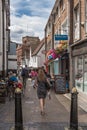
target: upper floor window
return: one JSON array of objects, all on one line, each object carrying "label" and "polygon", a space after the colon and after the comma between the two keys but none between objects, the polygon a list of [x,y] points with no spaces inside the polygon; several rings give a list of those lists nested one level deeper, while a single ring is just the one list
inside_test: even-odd
[{"label": "upper floor window", "polygon": [[50,40],[47,44],[47,50],[50,50],[52,47],[51,41]]},{"label": "upper floor window", "polygon": [[62,24],[61,29],[61,34],[69,35],[68,34],[68,27],[67,20]]},{"label": "upper floor window", "polygon": [[61,0],[60,3],[61,11],[65,9],[65,5],[64,0]]},{"label": "upper floor window", "polygon": [[56,14],[58,14],[58,6],[56,9]]},{"label": "upper floor window", "polygon": [[74,39],[77,40],[80,38],[80,18],[79,5],[77,5],[77,6],[74,10]]},{"label": "upper floor window", "polygon": [[58,6],[58,17],[60,17],[60,6]]},{"label": "upper floor window", "polygon": [[51,28],[52,30],[51,26],[51,22],[49,22],[47,28],[47,37],[51,32]]}]

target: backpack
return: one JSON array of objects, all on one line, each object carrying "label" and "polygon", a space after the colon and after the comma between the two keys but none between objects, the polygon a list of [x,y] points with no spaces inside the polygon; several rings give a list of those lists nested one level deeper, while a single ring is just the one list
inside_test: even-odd
[{"label": "backpack", "polygon": [[22,71],[21,76],[29,77],[28,76],[28,70],[25,68],[23,68]]}]

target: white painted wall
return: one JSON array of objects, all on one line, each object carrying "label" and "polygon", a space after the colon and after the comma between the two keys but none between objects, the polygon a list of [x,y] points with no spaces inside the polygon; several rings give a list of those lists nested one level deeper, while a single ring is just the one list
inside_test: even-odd
[{"label": "white painted wall", "polygon": [[[8,63],[8,69],[13,69],[11,70],[17,69],[17,56],[15,55],[8,55],[9,62]],[[15,58],[16,61],[14,61]],[[11,58],[11,62],[10,60]],[[13,60],[12,61],[12,59],[13,59]]]},{"label": "white painted wall", "polygon": [[9,61],[8,65],[8,69],[17,70],[17,61]]},{"label": "white painted wall", "polygon": [[42,50],[45,50],[45,45],[43,45],[43,46],[40,50],[37,55],[37,63],[38,65],[36,66],[40,67],[44,65],[45,59],[45,54],[42,54]]},{"label": "white painted wall", "polygon": [[45,50],[45,45],[43,45],[43,46],[39,51],[37,55],[33,56],[31,56],[31,50],[30,52],[30,56],[29,67],[31,67],[35,68],[43,66],[45,61],[45,56],[46,55],[42,54],[42,50]]}]

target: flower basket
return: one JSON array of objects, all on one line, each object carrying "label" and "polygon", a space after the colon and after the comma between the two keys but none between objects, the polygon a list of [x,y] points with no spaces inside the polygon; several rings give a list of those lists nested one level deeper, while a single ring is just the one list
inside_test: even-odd
[{"label": "flower basket", "polygon": [[67,44],[64,44],[62,47],[63,50],[66,50],[67,48]]},{"label": "flower basket", "polygon": [[58,46],[55,51],[56,51],[57,54],[59,54],[63,52],[63,51],[67,49],[67,42],[63,41],[59,44],[58,45]]}]

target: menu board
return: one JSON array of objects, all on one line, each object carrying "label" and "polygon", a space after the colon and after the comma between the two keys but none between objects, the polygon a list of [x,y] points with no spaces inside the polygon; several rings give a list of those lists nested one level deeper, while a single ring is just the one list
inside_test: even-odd
[{"label": "menu board", "polygon": [[66,88],[65,81],[65,77],[62,75],[56,75],[55,78],[55,92],[58,93],[62,94],[66,93]]}]

